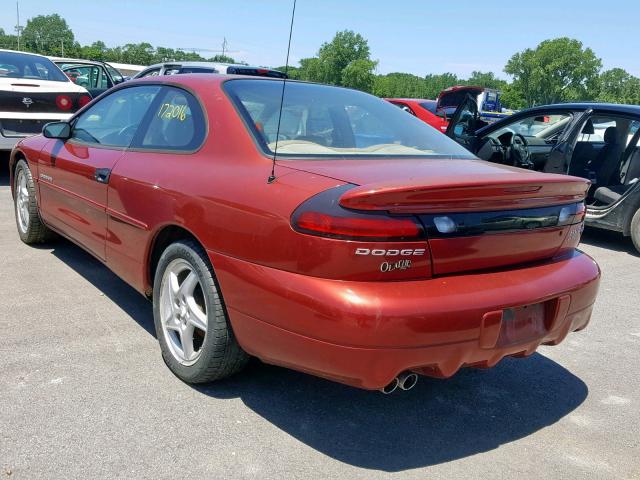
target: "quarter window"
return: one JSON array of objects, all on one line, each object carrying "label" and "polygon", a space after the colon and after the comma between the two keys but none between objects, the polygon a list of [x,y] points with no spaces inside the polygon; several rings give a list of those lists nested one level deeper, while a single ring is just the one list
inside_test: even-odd
[{"label": "quarter window", "polygon": [[203,142],[206,130],[206,124],[203,112],[198,102],[191,94],[184,90],[172,87],[165,87],[160,101],[155,103],[153,115],[150,116],[148,126],[140,145],[140,148],[164,150],[191,151],[197,149]]},{"label": "quarter window", "polygon": [[160,68],[155,68],[142,73],[139,77],[135,77],[137,78],[140,78],[158,76],[160,73]]},{"label": "quarter window", "polygon": [[160,90],[160,86],[137,86],[122,89],[111,94],[99,101],[80,116],[73,127],[72,138],[85,143],[116,147],[129,147],[149,107]]}]

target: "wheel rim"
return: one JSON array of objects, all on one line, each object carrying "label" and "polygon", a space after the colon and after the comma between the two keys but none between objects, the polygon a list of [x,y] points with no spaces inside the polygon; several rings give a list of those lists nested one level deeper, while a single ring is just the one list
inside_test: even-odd
[{"label": "wheel rim", "polygon": [[192,265],[184,259],[175,259],[167,267],[163,275],[160,297],[160,318],[165,339],[171,353],[177,361],[184,365],[193,365],[199,358],[206,335],[208,321],[206,304],[201,284],[198,276]]},{"label": "wheel rim", "polygon": [[23,233],[27,232],[29,225],[29,192],[27,184],[27,177],[23,169],[20,169],[17,176],[16,183],[16,210],[19,228]]}]

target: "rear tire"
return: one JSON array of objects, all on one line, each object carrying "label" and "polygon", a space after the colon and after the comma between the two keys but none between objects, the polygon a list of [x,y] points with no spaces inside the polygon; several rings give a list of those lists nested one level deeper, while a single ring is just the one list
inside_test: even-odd
[{"label": "rear tire", "polygon": [[52,239],[54,235],[52,231],[44,225],[40,217],[36,196],[35,186],[29,166],[25,160],[19,160],[16,167],[14,175],[14,207],[17,227],[20,238],[25,244],[36,244],[46,242]]},{"label": "rear tire", "polygon": [[229,376],[241,370],[250,358],[239,346],[231,328],[213,270],[205,251],[195,241],[185,240],[173,243],[164,251],[157,266],[154,280],[153,303],[155,329],[165,363],[176,376],[188,383],[203,383],[218,380]]},{"label": "rear tire", "polygon": [[632,240],[636,249],[640,254],[640,207],[636,212],[631,222],[631,226],[630,231]]}]

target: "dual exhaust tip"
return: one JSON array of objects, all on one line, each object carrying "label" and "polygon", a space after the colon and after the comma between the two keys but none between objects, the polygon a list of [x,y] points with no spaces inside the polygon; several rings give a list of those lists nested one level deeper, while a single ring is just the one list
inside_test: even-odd
[{"label": "dual exhaust tip", "polygon": [[418,379],[418,375],[414,373],[408,372],[403,372],[391,381],[387,386],[383,387],[380,391],[385,394],[390,394],[398,389],[402,390],[407,391],[413,388],[417,383]]}]

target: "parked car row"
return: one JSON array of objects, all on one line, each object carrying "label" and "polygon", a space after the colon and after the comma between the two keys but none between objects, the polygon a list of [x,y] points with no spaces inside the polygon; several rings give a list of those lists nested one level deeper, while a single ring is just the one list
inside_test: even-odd
[{"label": "parked car row", "polygon": [[442,91],[436,100],[408,98],[385,98],[390,102],[411,114],[419,118],[440,131],[446,132],[450,117],[454,114],[460,103],[470,95],[476,99],[480,112],[480,118],[487,123],[491,123],[508,116],[511,112],[504,109],[500,101],[500,92],[494,89],[474,86],[453,86]]},{"label": "parked car row", "polygon": [[[107,62],[53,57],[49,58],[34,54],[0,49],[0,150],[10,150],[19,139],[42,132],[43,125],[51,121],[63,120],[101,94],[127,80],[119,71]],[[286,78],[286,74],[272,69],[239,64],[229,64],[210,62],[167,62],[150,66],[137,74],[135,78],[191,73],[211,73]]]},{"label": "parked car row", "polygon": [[[511,134],[495,124],[478,131],[474,124],[480,120],[470,103],[457,111],[449,126],[459,144],[385,101],[355,90],[295,81],[283,85],[282,79],[220,75],[156,75],[117,85],[67,120],[46,125],[43,134],[21,140],[11,153],[10,168],[18,234],[26,244],[39,243],[57,233],[79,244],[152,301],[156,332],[164,361],[177,376],[191,384],[218,380],[241,370],[250,356],[365,389],[380,389],[385,393],[413,388],[419,376],[449,377],[464,366],[492,367],[503,358],[530,356],[541,344],[553,345],[588,325],[601,276],[596,262],[576,248],[581,238],[589,180],[513,167],[530,164],[534,147],[547,148],[555,131],[584,131],[582,119],[590,118],[596,133],[614,120],[616,139],[629,134],[633,115],[626,111],[541,112],[532,117],[533,124],[549,122],[549,127],[531,128],[541,140],[524,143],[524,124]],[[496,155],[481,161],[470,151],[486,142]]]}]

